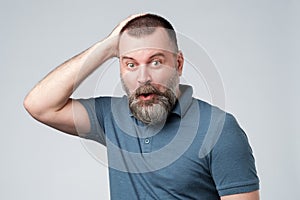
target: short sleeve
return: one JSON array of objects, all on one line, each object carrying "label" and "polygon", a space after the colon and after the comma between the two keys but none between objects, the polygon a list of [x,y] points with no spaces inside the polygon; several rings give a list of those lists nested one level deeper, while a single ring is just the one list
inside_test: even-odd
[{"label": "short sleeve", "polygon": [[100,98],[91,98],[87,99],[78,99],[79,102],[83,105],[87,112],[89,117],[91,128],[90,132],[84,135],[80,135],[80,137],[87,139],[93,140],[100,143],[101,144],[106,145],[105,135],[104,132],[102,124],[103,119],[100,115],[99,117],[99,113],[103,113],[100,109],[101,109],[101,105],[100,107],[99,104]]},{"label": "short sleeve", "polygon": [[211,173],[215,183],[220,196],[243,193],[254,191],[259,189],[259,179],[257,175],[253,154],[246,135],[243,130],[242,130],[233,116],[229,114],[227,114],[222,132],[216,144],[210,154],[211,158]]}]

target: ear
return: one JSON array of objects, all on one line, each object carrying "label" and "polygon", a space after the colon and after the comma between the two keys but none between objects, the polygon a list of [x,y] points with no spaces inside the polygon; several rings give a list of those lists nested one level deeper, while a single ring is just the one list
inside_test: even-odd
[{"label": "ear", "polygon": [[179,75],[180,77],[182,74],[182,73],[184,61],[183,53],[180,51],[177,53],[177,67]]}]

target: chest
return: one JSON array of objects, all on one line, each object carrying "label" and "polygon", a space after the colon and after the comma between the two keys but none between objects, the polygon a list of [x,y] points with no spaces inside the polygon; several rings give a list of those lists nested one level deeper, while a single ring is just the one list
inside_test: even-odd
[{"label": "chest", "polygon": [[[177,195],[192,195],[197,196],[200,191],[215,190],[214,184],[210,174],[209,163],[206,158],[199,158],[199,152],[203,138],[201,131],[197,130],[192,131],[190,126],[187,127],[179,122],[175,121],[168,124],[171,127],[165,126],[163,129],[151,130],[144,128],[137,129],[137,131],[142,131],[143,135],[136,136],[124,133],[111,135],[107,142],[108,157],[110,169],[110,180],[112,185],[118,185],[117,188],[122,188],[127,192],[136,187],[133,193],[144,191],[147,195],[169,195],[170,191]],[[135,133],[140,134],[141,132]]]}]

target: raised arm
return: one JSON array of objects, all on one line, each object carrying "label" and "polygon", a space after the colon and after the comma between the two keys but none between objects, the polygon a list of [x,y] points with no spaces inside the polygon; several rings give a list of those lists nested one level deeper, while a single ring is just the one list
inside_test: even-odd
[{"label": "raised arm", "polygon": [[[110,58],[118,56],[118,39],[120,30],[128,21],[137,16],[137,15],[129,17],[120,23],[108,37],[100,42],[97,43],[83,52],[65,62],[52,71],[33,88],[24,99],[24,106],[29,113],[37,120],[47,125],[69,134],[78,135],[79,132],[84,134],[90,131],[90,122],[87,113],[81,104],[77,101],[70,98],[73,92],[84,79],[86,78],[103,63]],[[74,115],[74,112],[79,113],[79,114]]]}]

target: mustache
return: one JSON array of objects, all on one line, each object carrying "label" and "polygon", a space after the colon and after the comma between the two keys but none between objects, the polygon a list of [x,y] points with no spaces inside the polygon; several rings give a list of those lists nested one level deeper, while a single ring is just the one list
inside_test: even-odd
[{"label": "mustache", "polygon": [[139,87],[139,89],[138,87],[134,93],[134,96],[137,97],[143,95],[151,94],[155,94],[159,96],[165,96],[163,95],[165,94],[160,91],[155,87],[149,83],[148,83],[144,85]]}]

